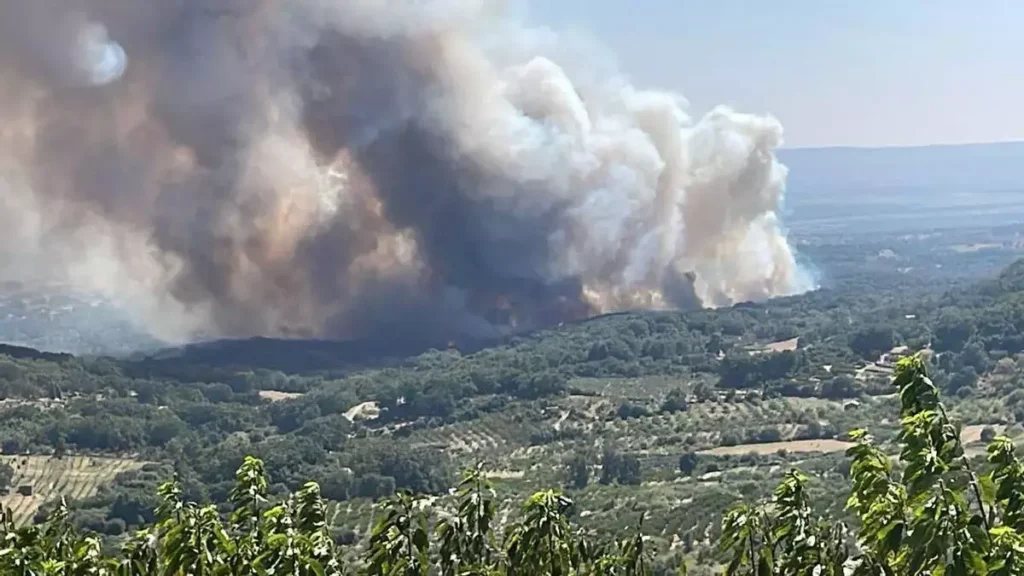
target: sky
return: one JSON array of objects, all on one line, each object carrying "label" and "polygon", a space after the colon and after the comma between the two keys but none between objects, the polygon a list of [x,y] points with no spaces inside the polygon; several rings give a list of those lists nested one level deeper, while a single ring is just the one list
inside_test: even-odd
[{"label": "sky", "polygon": [[691,114],[698,115],[721,103],[742,111],[774,114],[786,128],[786,147],[851,146],[898,146],[1024,140],[1024,0],[527,0],[524,17],[533,24],[578,34],[602,45],[617,58],[618,68],[641,87],[669,89],[683,94],[691,104]]}]

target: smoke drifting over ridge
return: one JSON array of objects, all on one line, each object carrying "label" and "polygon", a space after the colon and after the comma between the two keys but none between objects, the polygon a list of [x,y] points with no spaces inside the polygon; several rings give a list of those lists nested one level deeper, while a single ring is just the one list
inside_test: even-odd
[{"label": "smoke drifting over ridge", "polygon": [[797,292],[810,288],[776,220],[787,170],[773,156],[783,134],[777,120],[718,109],[693,122],[678,95],[635,88],[615,72],[607,73],[549,32],[524,28],[504,17],[499,3],[485,0],[0,0],[0,275],[59,280],[125,297],[161,336],[186,338],[198,331],[223,336],[273,335],[370,336],[402,329],[448,335],[488,335],[503,325],[536,326],[620,309],[712,306]]}]

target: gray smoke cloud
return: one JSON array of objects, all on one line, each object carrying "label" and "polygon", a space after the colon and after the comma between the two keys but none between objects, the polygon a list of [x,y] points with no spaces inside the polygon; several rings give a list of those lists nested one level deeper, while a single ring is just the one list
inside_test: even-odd
[{"label": "gray smoke cloud", "polygon": [[679,95],[636,88],[549,31],[526,28],[506,16],[499,2],[473,0],[0,0],[0,259],[4,276],[64,281],[120,296],[162,337],[269,335],[369,336],[399,332],[489,335],[504,326],[532,327],[621,309],[714,306],[799,292],[810,288],[776,219],[787,172],[773,154],[783,139],[778,121],[719,108],[694,121]]}]

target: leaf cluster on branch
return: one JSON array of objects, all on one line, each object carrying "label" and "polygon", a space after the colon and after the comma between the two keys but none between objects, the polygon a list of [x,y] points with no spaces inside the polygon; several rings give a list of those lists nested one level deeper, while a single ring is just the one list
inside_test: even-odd
[{"label": "leaf cluster on branch", "polygon": [[845,507],[859,520],[859,528],[853,533],[836,520],[814,516],[806,492],[808,478],[796,470],[789,472],[769,500],[754,505],[742,503],[729,510],[723,519],[721,547],[732,555],[726,574],[783,575],[999,575],[1024,574],[1024,464],[1016,457],[1011,439],[999,435],[988,445],[987,472],[981,475],[973,469],[961,442],[959,426],[950,419],[920,356],[904,358],[898,364],[893,382],[899,391],[901,426],[897,464],[863,429],[850,433],[856,444],[846,452],[852,459],[850,472],[852,487]]},{"label": "leaf cluster on branch", "polygon": [[246,575],[339,576],[346,574],[382,576],[585,575],[636,576],[650,574],[650,562],[639,527],[636,536],[608,544],[597,545],[590,536],[571,524],[568,515],[574,502],[557,491],[539,491],[525,502],[520,519],[504,528],[504,538],[498,539],[494,493],[478,468],[466,473],[458,489],[456,508],[432,523],[425,513],[422,500],[403,490],[383,503],[384,512],[369,540],[369,547],[353,560],[330,537],[326,520],[327,507],[316,483],[309,483],[283,501],[271,503],[263,461],[249,456],[238,470],[230,498],[233,508],[225,519],[214,506],[201,506],[183,499],[181,486],[174,480],[159,487],[158,521],[150,528],[134,534],[116,557],[104,556],[99,539],[76,532],[64,502],[42,525],[16,528],[10,510],[4,510],[0,531],[0,574],[26,576]]}]

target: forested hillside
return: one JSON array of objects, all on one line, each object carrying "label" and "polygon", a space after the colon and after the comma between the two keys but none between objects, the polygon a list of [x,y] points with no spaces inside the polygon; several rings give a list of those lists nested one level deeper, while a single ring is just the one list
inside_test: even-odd
[{"label": "forested hillside", "polygon": [[[639,528],[656,566],[676,565],[684,558],[695,567],[723,563],[721,513],[737,500],[758,501],[794,466],[806,476],[813,510],[853,524],[856,515],[843,509],[851,483],[851,463],[842,453],[859,442],[848,431],[865,427],[887,452],[901,434],[900,399],[892,394],[893,367],[899,358],[921,350],[937,387],[946,398],[950,420],[963,424],[961,440],[969,457],[984,454],[980,442],[1001,433],[1016,439],[1023,423],[1024,263],[1017,262],[992,279],[937,287],[915,284],[913,278],[868,290],[856,283],[763,303],[688,312],[644,312],[610,315],[492,343],[460,343],[407,358],[365,344],[263,340],[214,343],[124,359],[47,354],[19,347],[0,348],[0,448],[14,470],[2,505],[18,512],[18,524],[52,518],[60,495],[68,498],[70,521],[114,546],[129,533],[160,520],[158,486],[174,475],[186,499],[229,511],[236,472],[250,455],[266,465],[268,498],[282,498],[315,480],[326,507],[325,529],[334,541],[366,550],[382,513],[377,501],[401,490],[428,496],[436,507],[454,506],[458,470],[472,467],[495,488],[496,530],[512,521],[523,500],[539,490],[562,486],[575,503],[564,514],[599,541],[616,542]],[[75,471],[74,482],[56,482],[66,468]]]},{"label": "forested hillside", "polygon": [[[364,547],[342,545],[328,529],[328,506],[317,483],[307,483],[294,494],[273,496],[262,460],[246,457],[238,470],[224,511],[185,500],[178,480],[159,485],[155,522],[126,539],[117,555],[105,558],[98,538],[78,534],[62,501],[40,527],[17,528],[6,509],[0,511],[0,574],[311,574],[424,575],[431,574],[639,575],[714,571],[715,561],[694,562],[684,556],[656,559],[642,530],[645,514],[641,515],[633,535],[610,541],[571,522],[576,503],[558,490],[537,491],[528,498],[514,518],[500,516],[494,490],[479,467],[464,474],[450,506],[403,491],[382,501],[380,514]],[[976,457],[974,464],[919,355],[899,360],[893,379],[899,401],[900,431],[894,446],[880,445],[863,429],[850,432],[855,443],[848,449],[850,490],[844,509],[853,522],[816,512],[808,474],[790,468],[770,496],[761,501],[735,503],[725,512],[716,544],[725,574],[827,575],[860,574],[1024,574],[1024,542],[1021,494],[1024,490],[1024,468],[1010,437],[996,436],[987,447],[987,458]],[[886,448],[899,455],[896,466]]]}]

